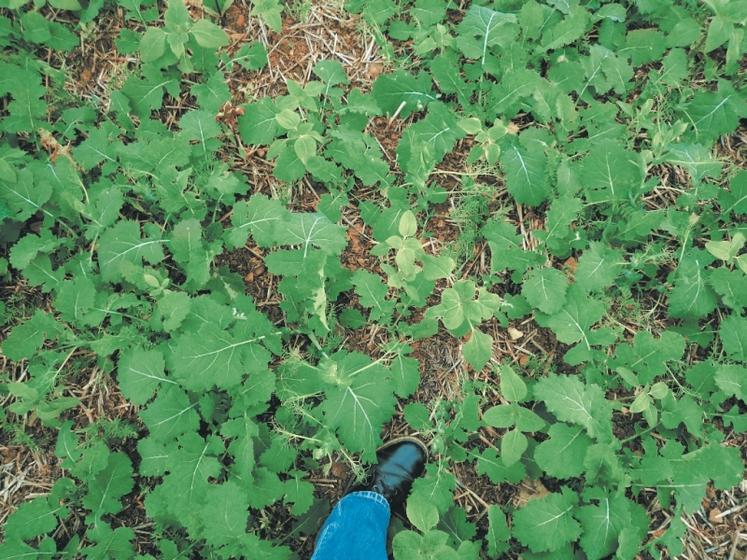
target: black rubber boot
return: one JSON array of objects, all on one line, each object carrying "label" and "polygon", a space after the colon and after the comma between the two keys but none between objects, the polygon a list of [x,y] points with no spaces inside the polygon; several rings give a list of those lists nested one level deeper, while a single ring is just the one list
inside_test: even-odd
[{"label": "black rubber boot", "polygon": [[404,437],[390,441],[378,449],[377,454],[378,463],[372,469],[368,480],[365,484],[355,487],[352,491],[374,491],[384,496],[387,500],[393,513],[403,515],[405,508],[405,504],[414,480],[421,475],[424,471],[428,456],[427,449],[423,443],[413,437]]}]

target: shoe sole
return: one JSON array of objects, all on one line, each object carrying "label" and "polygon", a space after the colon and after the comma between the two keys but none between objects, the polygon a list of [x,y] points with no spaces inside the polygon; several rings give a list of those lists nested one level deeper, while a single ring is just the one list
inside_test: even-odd
[{"label": "shoe sole", "polygon": [[425,462],[427,463],[429,459],[429,451],[426,445],[419,439],[412,436],[401,436],[394,439],[388,441],[377,448],[377,453],[382,450],[394,445],[405,442],[409,442],[414,444],[418,446],[423,452],[425,456]]}]

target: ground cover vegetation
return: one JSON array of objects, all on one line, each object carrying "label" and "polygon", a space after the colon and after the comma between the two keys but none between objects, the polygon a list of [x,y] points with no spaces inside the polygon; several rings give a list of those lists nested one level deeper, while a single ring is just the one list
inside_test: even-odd
[{"label": "ground cover vegetation", "polygon": [[359,476],[385,436],[416,432],[430,445],[432,461],[393,528],[392,549],[396,560],[506,558],[542,559],[735,558],[744,548],[744,433],[747,426],[747,291],[745,143],[744,51],[747,2],[740,0],[553,0],[450,2],[443,0],[354,0],[344,3],[207,0],[0,0],[0,256],[2,336],[2,558],[224,558],[283,559],[308,556],[319,524],[349,480]]}]

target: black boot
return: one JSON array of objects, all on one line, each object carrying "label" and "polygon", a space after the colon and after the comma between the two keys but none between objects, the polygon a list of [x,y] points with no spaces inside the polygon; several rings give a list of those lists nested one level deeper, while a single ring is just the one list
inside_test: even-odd
[{"label": "black boot", "polygon": [[423,473],[428,456],[427,449],[423,443],[413,437],[404,437],[390,441],[378,449],[377,454],[378,463],[373,468],[367,483],[354,488],[353,491],[374,491],[384,496],[387,500],[393,513],[403,514],[405,503],[410,491],[413,481]]}]

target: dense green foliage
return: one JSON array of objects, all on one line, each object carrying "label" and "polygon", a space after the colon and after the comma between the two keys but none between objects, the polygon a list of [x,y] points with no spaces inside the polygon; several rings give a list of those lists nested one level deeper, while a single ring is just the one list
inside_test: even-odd
[{"label": "dense green foliage", "polygon": [[[176,557],[283,559],[295,556],[291,546],[271,538],[273,518],[320,519],[327,507],[307,478],[341,457],[353,465],[372,461],[383,429],[403,404],[404,420],[430,442],[434,458],[407,503],[408,527],[401,526],[392,543],[396,560],[497,558],[509,550],[528,560],[658,557],[681,552],[682,515],[698,509],[708,485],[724,490],[742,481],[743,458],[727,437],[747,429],[747,257],[744,253],[747,175],[727,160],[720,144],[747,114],[740,63],[745,52],[745,0],[546,0],[475,2],[463,11],[444,0],[352,0],[344,7],[370,29],[393,64],[366,92],[350,87],[345,67],[336,60],[319,60],[308,83],[286,82],[286,94],[259,98],[230,90],[223,76],[237,64],[250,74],[268,63],[261,43],[231,44],[220,19],[231,2],[205,2],[205,12],[190,13],[181,0],[162,6],[151,0],[0,0],[0,247],[0,274],[41,294],[44,306],[3,305],[3,354],[26,372],[19,379],[0,373],[0,394],[14,397],[0,418],[6,437],[18,437],[28,417],[56,433],[55,451],[64,473],[49,495],[22,503],[5,525],[2,558],[47,558],[55,553],[97,559]],[[127,21],[114,45],[131,60],[107,99],[80,98],[65,90],[66,69],[49,62],[48,52],[73,54],[97,20],[116,7]],[[464,375],[460,399],[413,400],[424,371],[413,353],[415,341],[447,333],[462,350]],[[553,491],[521,505],[491,504],[476,520],[454,503],[457,463],[500,485],[540,479]],[[81,369],[96,367],[139,410],[137,422],[85,421],[67,389]],[[496,360],[492,333],[529,317],[562,345],[555,362],[540,355],[522,366]],[[249,244],[261,254],[278,291],[280,316],[271,320],[220,257]],[[375,269],[342,266],[348,238],[341,212],[353,207],[372,234]],[[245,147],[262,147],[286,193],[258,192],[236,165]],[[434,253],[430,216],[448,198],[461,225],[458,239]],[[404,124],[392,168],[368,124],[379,115]],[[121,511],[136,498],[144,502],[152,548],[137,557],[134,531]],[[346,347],[346,334],[376,324],[390,341],[373,357]],[[292,211],[287,205],[296,182],[309,179],[321,195],[315,211]],[[459,146],[462,151],[459,187],[448,191],[435,178],[436,167]],[[251,15],[279,32],[285,7],[278,0],[252,2]],[[64,540],[51,536],[74,509],[83,521],[77,536]],[[672,520],[656,535],[645,505],[656,499]],[[227,102],[244,105],[237,123],[215,119]],[[488,274],[476,274],[469,264],[478,249],[489,254]],[[519,208],[540,221],[527,233]],[[290,534],[314,533],[308,523]]]}]

